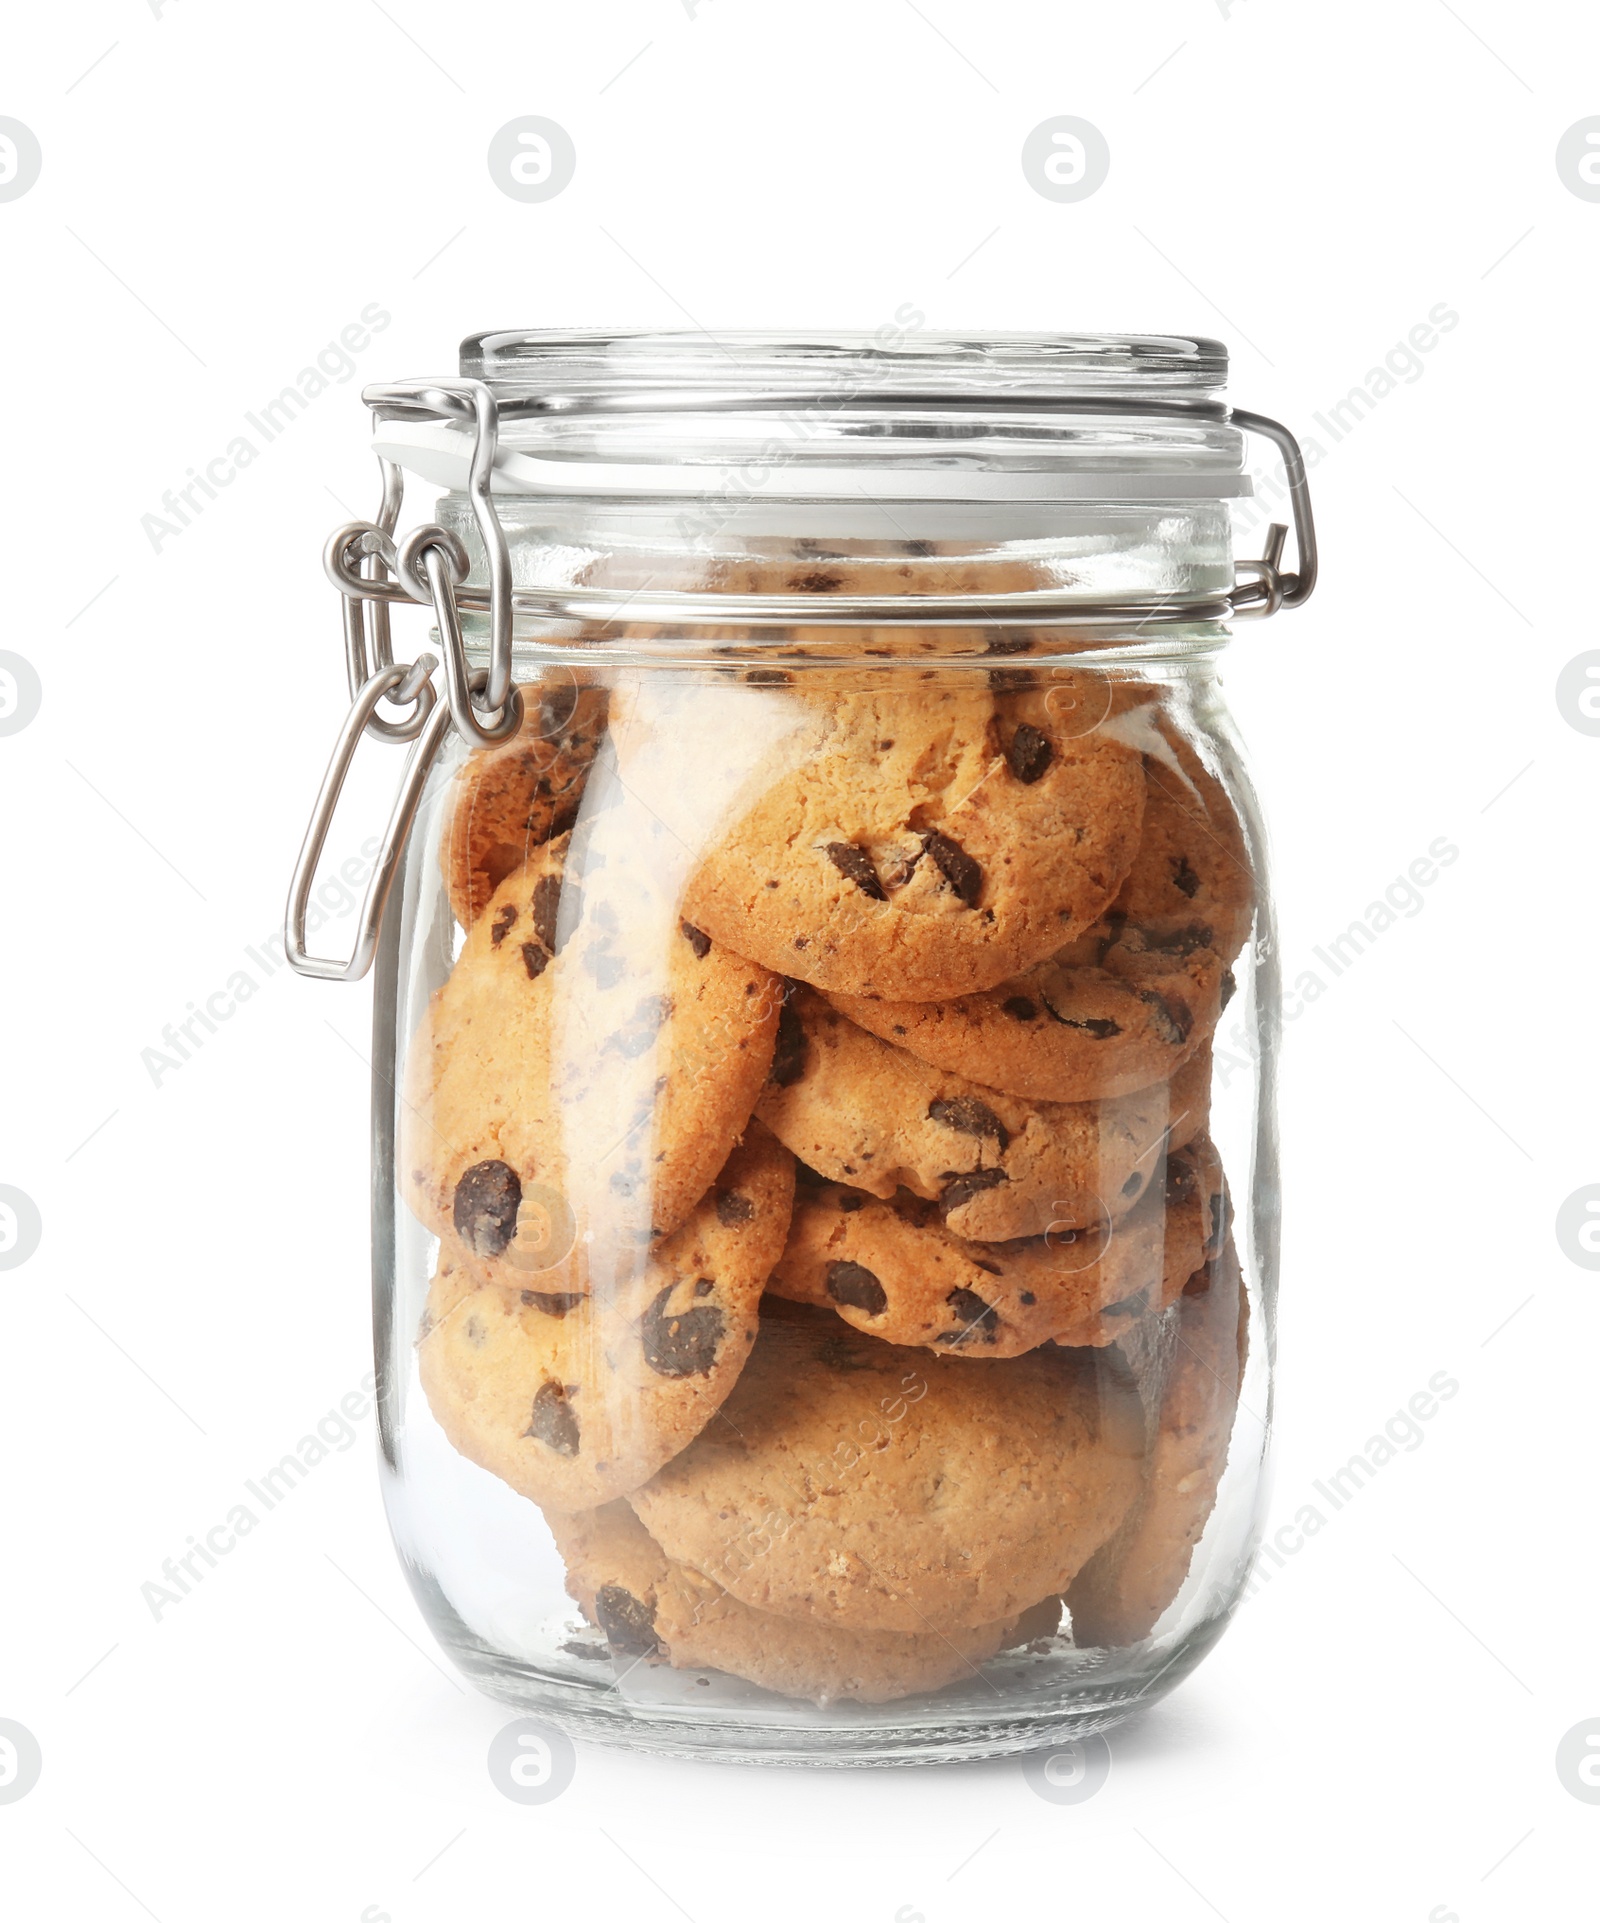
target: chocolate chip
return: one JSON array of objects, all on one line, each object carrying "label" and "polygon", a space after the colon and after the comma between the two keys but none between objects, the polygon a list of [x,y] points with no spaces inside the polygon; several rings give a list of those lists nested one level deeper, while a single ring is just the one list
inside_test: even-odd
[{"label": "chocolate chip", "polygon": [[714,1279],[703,1277],[696,1280],[694,1291],[695,1297],[703,1297],[714,1292],[715,1286]]},{"label": "chocolate chip", "polygon": [[1074,1018],[1060,1014],[1046,997],[1044,1001],[1046,1012],[1055,1023],[1075,1028],[1088,1034],[1094,1039],[1108,1039],[1114,1037],[1122,1032],[1120,1025],[1112,1018]]},{"label": "chocolate chip", "polygon": [[1186,958],[1201,949],[1212,947],[1214,937],[1212,927],[1204,924],[1191,924],[1179,929],[1158,935],[1149,930],[1136,928],[1128,931],[1126,944],[1132,951],[1165,954]]},{"label": "chocolate chip", "polygon": [[562,1651],[576,1658],[589,1661],[601,1661],[608,1660],[608,1652],[595,1646],[572,1641],[568,1641],[560,1645]]},{"label": "chocolate chip", "polygon": [[520,1291],[520,1300],[525,1305],[534,1307],[542,1313],[555,1318],[562,1318],[584,1301],[583,1295],[576,1293],[542,1293],[531,1291]]},{"label": "chocolate chip", "polygon": [[1031,785],[1043,776],[1053,759],[1052,743],[1043,732],[1025,722],[1017,727],[1007,751],[1007,759],[1011,772],[1017,780],[1025,785]]},{"label": "chocolate chip", "polygon": [[774,1084],[783,1087],[791,1086],[800,1079],[805,1070],[808,1040],[801,1018],[792,1004],[794,984],[785,987],[783,1003],[780,1010],[775,1049],[769,1080]]},{"label": "chocolate chip", "polygon": [[521,953],[529,980],[537,979],[544,971],[552,957],[546,947],[539,942],[535,941],[521,944]]},{"label": "chocolate chip", "polygon": [[1125,1182],[1122,1186],[1121,1192],[1123,1196],[1130,1198],[1137,1194],[1144,1181],[1143,1175],[1136,1171]]},{"label": "chocolate chip", "polygon": [[841,1212],[850,1213],[856,1212],[863,1208],[868,1198],[864,1195],[854,1191],[847,1191],[840,1195],[838,1205]]},{"label": "chocolate chip", "polygon": [[540,1388],[533,1399],[530,1423],[523,1435],[538,1440],[558,1454],[567,1457],[576,1457],[579,1452],[579,1423],[562,1384],[548,1380]]},{"label": "chocolate chip", "polygon": [[1233,998],[1237,987],[1236,979],[1232,969],[1228,968],[1223,971],[1220,987],[1220,1008],[1225,1010]]},{"label": "chocolate chip", "polygon": [[945,1182],[939,1197],[941,1205],[947,1213],[966,1204],[977,1195],[1008,1180],[1006,1171],[996,1168],[991,1168],[950,1175]]},{"label": "chocolate chip", "polygon": [[1030,1291],[1022,1291],[1019,1296],[1019,1302],[1024,1306],[1033,1306],[1036,1302],[1036,1297],[1034,1293]]},{"label": "chocolate chip", "polygon": [[674,1312],[667,1307],[676,1285],[669,1285],[660,1292],[642,1317],[641,1334],[646,1362],[658,1374],[672,1378],[706,1374],[713,1368],[726,1325],[722,1310],[709,1306]]},{"label": "chocolate chip", "polygon": [[1166,998],[1152,990],[1137,990],[1137,996],[1151,1011],[1151,1025],[1162,1040],[1177,1047],[1187,1040],[1193,1025],[1193,1014],[1183,1002]]},{"label": "chocolate chip", "polygon": [[626,1022],[622,1024],[608,1037],[606,1045],[630,1060],[637,1059],[649,1050],[672,1011],[672,1000],[666,996],[647,996],[640,1001]]},{"label": "chocolate chip", "polygon": [[830,1264],[826,1276],[826,1289],[829,1296],[839,1305],[859,1308],[871,1316],[882,1315],[887,1305],[887,1294],[877,1276],[864,1266],[849,1260]]},{"label": "chocolate chip", "polygon": [[901,544],[903,550],[907,555],[919,557],[928,557],[934,554],[935,550],[934,543],[924,539],[914,539],[905,541]]},{"label": "chocolate chip", "polygon": [[595,1616],[611,1647],[617,1654],[635,1657],[645,1657],[662,1653],[662,1645],[654,1630],[655,1607],[618,1584],[605,1584],[597,1591],[595,1599]]},{"label": "chocolate chip", "polygon": [[[1022,692],[1037,687],[1039,677],[1034,670],[1027,668],[994,668],[987,671],[987,677],[991,690],[996,693]],[[983,651],[987,656],[1031,653],[1034,643],[1028,634],[1013,636],[996,636],[988,642]]]},{"label": "chocolate chip", "polygon": [[711,940],[704,932],[685,921],[680,921],[680,932],[689,943],[697,959],[704,959],[711,949]]},{"label": "chocolate chip", "polygon": [[515,906],[509,903],[502,906],[495,915],[490,932],[491,945],[497,948],[516,921],[518,912]]},{"label": "chocolate chip", "polygon": [[1029,691],[1038,686],[1039,677],[1036,671],[1026,668],[992,668],[987,671],[987,677],[991,690],[997,694],[1020,693]]},{"label": "chocolate chip", "polygon": [[1186,898],[1193,899],[1200,886],[1200,877],[1191,865],[1186,855],[1180,855],[1173,864],[1173,884]]},{"label": "chocolate chip", "polygon": [[1140,1316],[1146,1311],[1146,1292],[1142,1290],[1136,1293],[1104,1307],[1100,1312],[1107,1316]]},{"label": "chocolate chip", "polygon": [[999,1319],[998,1311],[972,1290],[959,1287],[947,1294],[946,1301],[964,1325],[959,1332],[937,1338],[942,1343],[959,1343],[974,1339],[990,1344],[995,1342]]},{"label": "chocolate chip", "polygon": [[715,1205],[717,1218],[720,1224],[726,1227],[733,1227],[752,1220],[756,1212],[754,1201],[737,1191],[727,1190],[717,1193]]},{"label": "chocolate chip", "polygon": [[558,875],[544,875],[538,880],[534,887],[530,909],[535,934],[546,949],[555,952],[557,919],[562,885]]},{"label": "chocolate chip", "polygon": [[976,1097],[960,1096],[952,1098],[935,1098],[929,1105],[927,1112],[929,1119],[968,1135],[991,1138],[997,1141],[1001,1154],[1009,1147],[1010,1134],[994,1111]]},{"label": "chocolate chip", "polygon": [[1030,998],[1020,995],[1009,997],[1002,1005],[1003,1011],[1018,1021],[1031,1022],[1038,1018],[1039,1008]]},{"label": "chocolate chip", "polygon": [[835,868],[871,899],[885,901],[887,897],[882,883],[865,851],[851,842],[834,842],[827,845],[825,852]]},{"label": "chocolate chip", "polygon": [[930,831],[923,836],[924,849],[931,855],[945,880],[966,907],[976,908],[984,885],[982,867],[953,839],[937,831]]},{"label": "chocolate chip", "polygon": [[457,1235],[475,1254],[492,1257],[501,1254],[514,1237],[522,1187],[516,1172],[501,1160],[486,1160],[469,1167],[457,1181],[453,1204],[453,1222]]},{"label": "chocolate chip", "polygon": [[791,591],[805,593],[826,593],[834,591],[844,584],[843,574],[822,570],[792,576],[786,584]]}]

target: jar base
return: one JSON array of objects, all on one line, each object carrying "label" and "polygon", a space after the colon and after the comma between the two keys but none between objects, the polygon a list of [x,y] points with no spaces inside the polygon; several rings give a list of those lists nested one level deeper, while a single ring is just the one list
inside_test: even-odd
[{"label": "jar base", "polygon": [[1227,1610],[1170,1636],[1122,1650],[1077,1650],[1066,1637],[1052,1637],[993,1658],[971,1681],[878,1705],[843,1699],[824,1705],[783,1697],[717,1671],[681,1670],[613,1657],[600,1636],[574,1616],[564,1642],[553,1624],[549,1663],[532,1662],[492,1647],[464,1623],[430,1575],[412,1565],[406,1572],[435,1637],[463,1675],[484,1694],[548,1722],[574,1738],[615,1749],[685,1760],[787,1767],[878,1768],[980,1761],[1057,1747],[1108,1730],[1167,1694],[1201,1661],[1227,1624]]}]

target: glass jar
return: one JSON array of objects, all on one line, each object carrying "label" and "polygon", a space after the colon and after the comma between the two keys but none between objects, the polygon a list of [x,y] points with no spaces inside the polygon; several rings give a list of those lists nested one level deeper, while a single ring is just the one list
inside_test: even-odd
[{"label": "glass jar", "polygon": [[[793,1762],[913,1763],[1046,1747],[1105,1727],[1173,1687],[1221,1633],[1247,1577],[1263,1496],[1277,1238],[1273,1065],[1279,993],[1259,820],[1214,672],[1230,617],[1303,602],[1316,568],[1303,465],[1286,430],[1224,404],[1225,350],[1204,339],[520,335],[468,339],[460,379],[368,389],[386,485],[380,519],[339,530],[327,558],[345,600],[351,710],[290,897],[289,952],[303,972],[353,978],[376,951],[374,1272],[384,1491],[404,1569],[441,1645],[479,1687],[580,1736],[669,1753]],[[346,769],[364,731],[415,741],[350,963],[305,953],[305,905]],[[1244,429],[1278,443],[1295,507],[1296,572],[1273,526],[1262,561],[1234,563],[1230,502],[1249,493]],[[430,605],[447,686],[391,662],[389,608]],[[446,489],[432,522],[395,544],[405,470]]]}]

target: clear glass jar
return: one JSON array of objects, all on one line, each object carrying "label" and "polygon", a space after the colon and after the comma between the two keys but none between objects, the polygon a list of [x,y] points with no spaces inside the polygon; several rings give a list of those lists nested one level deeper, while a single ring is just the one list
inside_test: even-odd
[{"label": "clear glass jar", "polygon": [[1222,1631],[1249,1568],[1263,1493],[1278,1222],[1272,1075],[1278,996],[1260,825],[1214,672],[1235,603],[1267,612],[1309,594],[1315,562],[1298,469],[1299,575],[1282,572],[1280,532],[1237,589],[1228,501],[1249,490],[1217,343],[1156,338],[875,339],[521,334],[468,340],[461,383],[370,391],[391,486],[364,578],[383,581],[401,464],[452,490],[391,571],[440,608],[440,642],[488,679],[507,639],[514,696],[486,746],[431,726],[412,760],[420,797],[377,953],[374,1277],[385,1494],[397,1546],[436,1637],[477,1685],[576,1734],[641,1748],[722,1758],[883,1764],[1006,1754],[1102,1729],[1175,1685]]}]

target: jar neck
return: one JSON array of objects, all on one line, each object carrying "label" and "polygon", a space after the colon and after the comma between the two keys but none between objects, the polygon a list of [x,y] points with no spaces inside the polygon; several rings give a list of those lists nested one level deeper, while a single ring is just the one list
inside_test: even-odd
[{"label": "jar neck", "polygon": [[[510,496],[496,498],[517,591],[607,593],[613,617],[623,617],[630,601],[665,619],[673,602],[694,597],[696,618],[735,628],[743,621],[771,642],[794,630],[851,619],[844,601],[870,602],[853,625],[914,630],[920,636],[950,628],[1074,627],[1073,610],[1082,610],[1084,628],[1107,629],[1107,609],[1127,610],[1113,626],[1122,641],[1142,645],[1189,610],[1191,627],[1203,623],[1234,584],[1231,518],[1223,501],[1092,503],[1030,508],[938,504],[802,503],[762,500],[733,507],[692,497],[645,503]],[[450,492],[438,504],[436,519],[464,542],[476,584],[487,578],[481,535],[467,495]],[[963,604],[982,605],[981,617],[966,615]]]}]

